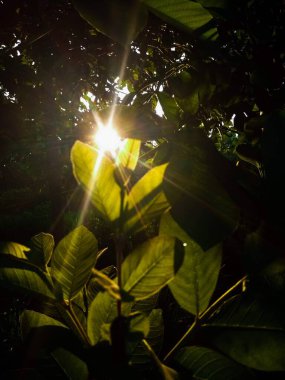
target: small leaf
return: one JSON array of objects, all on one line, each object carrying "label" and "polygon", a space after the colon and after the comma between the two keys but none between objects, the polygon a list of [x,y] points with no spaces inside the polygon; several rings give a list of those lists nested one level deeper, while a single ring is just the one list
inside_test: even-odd
[{"label": "small leaf", "polygon": [[46,297],[50,298],[55,299],[53,292],[53,286],[52,288],[51,278],[38,268],[30,263],[26,260],[15,259],[12,255],[2,254],[4,255],[0,255],[0,286],[11,288],[24,293],[39,297]]},{"label": "small leaf", "polygon": [[120,188],[116,182],[114,177],[115,167],[111,160],[107,156],[103,155],[100,151],[84,143],[77,141],[73,146],[71,152],[71,159],[73,167],[73,172],[76,179],[83,187],[91,197],[91,202],[103,218],[108,221],[114,221],[119,217],[120,211]]},{"label": "small leaf", "polygon": [[120,149],[116,158],[116,164],[121,166],[126,169],[133,171],[135,170],[139,156],[141,142],[140,140],[130,139],[126,139],[123,145]]},{"label": "small leaf", "polygon": [[179,121],[179,118],[181,110],[176,101],[174,98],[163,92],[158,92],[157,95],[160,104],[163,110],[163,112],[166,118],[170,121],[177,125]]},{"label": "small leaf", "polygon": [[185,251],[184,260],[182,265],[175,276],[174,280],[169,285],[170,289],[180,306],[189,312],[197,316],[206,309],[209,304],[212,295],[215,289],[220,269],[222,256],[222,248],[220,244],[211,248],[206,252],[194,241],[187,234],[173,219],[169,213],[165,213],[162,218],[160,225],[160,233],[174,236],[183,242]]},{"label": "small leaf", "polygon": [[54,247],[54,239],[52,235],[47,233],[40,233],[40,234],[33,236],[31,240],[31,250],[28,254],[28,260],[30,261],[41,268],[45,269],[52,255]]},{"label": "small leaf", "polygon": [[125,221],[124,229],[127,231],[137,231],[143,228],[156,217],[161,215],[169,206],[166,198],[162,190],[162,183],[167,164],[163,164],[150,170],[135,184],[128,195],[128,200],[127,209],[125,212]]},{"label": "small leaf", "polygon": [[[87,295],[88,303],[90,304],[94,299],[99,292],[103,290],[102,285],[101,287],[96,279],[97,278],[92,278],[88,281],[87,288]],[[107,267],[102,269],[100,272],[104,274],[106,276],[111,279],[113,279],[116,277],[117,273],[116,267],[113,265],[111,265]]]},{"label": "small leaf", "polygon": [[183,347],[175,356],[174,361],[194,379],[213,380],[238,380],[242,379],[247,380],[255,379],[254,374],[250,372],[250,370],[240,365],[234,361],[213,350],[203,347],[193,346],[191,347]]},{"label": "small leaf", "polygon": [[120,300],[121,298],[120,290],[117,283],[102,272],[94,268],[92,270],[93,279],[94,278],[100,286],[110,294],[110,296],[117,300]]},{"label": "small leaf", "polygon": [[27,254],[30,250],[31,249],[21,244],[13,242],[0,242],[0,254],[7,254],[12,255],[20,259],[27,259],[27,257],[26,252]]},{"label": "small leaf", "polygon": [[211,14],[198,3],[187,0],[169,0],[166,2],[163,0],[142,0],[149,10],[165,21],[184,30],[191,32],[196,32],[197,35],[202,37],[206,39],[215,39],[217,36],[217,29],[212,26],[211,22],[212,18]]},{"label": "small leaf", "polygon": [[218,311],[210,317],[209,321],[203,325],[204,330],[211,341],[219,350],[236,361],[251,368],[263,371],[285,371],[285,365],[284,359],[285,355],[285,323],[284,302],[280,297],[276,299],[271,295],[266,294],[262,295],[251,291],[233,297],[222,305]]},{"label": "small leaf", "polygon": [[79,226],[61,240],[57,246],[52,257],[51,266],[52,274],[56,284],[57,294],[58,297],[68,301],[74,297],[81,289],[87,281],[96,262],[97,256],[97,241],[93,234],[84,226]]},{"label": "small leaf", "polygon": [[149,297],[157,292],[174,278],[175,272],[174,264],[175,260],[175,239],[170,237],[161,235],[146,241],[127,256],[122,265],[122,288],[137,300],[143,299]]}]

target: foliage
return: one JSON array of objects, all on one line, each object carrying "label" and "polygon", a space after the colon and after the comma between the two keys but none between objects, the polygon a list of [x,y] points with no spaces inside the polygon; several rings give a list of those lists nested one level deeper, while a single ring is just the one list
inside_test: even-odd
[{"label": "foliage", "polygon": [[[75,379],[153,378],[170,379],[188,378],[221,379],[284,377],[284,312],[285,273],[283,239],[285,223],[283,140],[284,136],[284,9],[283,2],[203,0],[191,1],[129,0],[125,2],[109,0],[99,5],[91,1],[4,1],[0,2],[1,25],[0,66],[0,105],[3,116],[0,132],[1,226],[3,233],[0,249],[0,285],[14,294],[23,303],[20,311],[21,345],[28,353],[24,369],[21,355],[14,368],[8,365],[3,367],[3,376],[35,376],[46,378],[40,361],[45,358],[62,370],[61,377]],[[124,141],[116,155],[104,152],[93,142],[92,135],[111,115]],[[180,339],[179,320],[170,319],[173,308],[186,315]],[[10,229],[13,213],[19,213],[19,228]],[[29,209],[40,210],[40,217],[30,210],[31,226],[26,230]],[[155,114],[159,105],[163,116]],[[63,214],[72,220],[65,224]]]}]

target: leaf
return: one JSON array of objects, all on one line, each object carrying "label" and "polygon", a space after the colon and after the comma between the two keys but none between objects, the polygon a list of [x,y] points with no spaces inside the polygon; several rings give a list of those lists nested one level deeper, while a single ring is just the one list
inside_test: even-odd
[{"label": "leaf", "polygon": [[146,340],[144,339],[143,341],[145,349],[146,349],[149,355],[156,367],[157,377],[162,379],[165,380],[179,380],[180,377],[178,373],[173,369],[163,364],[162,363]]},{"label": "leaf", "polygon": [[[88,369],[86,364],[77,356],[72,353],[61,347],[57,347],[51,351],[51,354],[61,368],[70,379],[88,379]],[[21,315],[20,320],[22,336],[27,337],[30,331],[35,328],[50,326],[54,326],[61,327],[67,329],[65,325],[58,321],[44,314],[29,310],[25,310]]]},{"label": "leaf", "polygon": [[[214,149],[211,144],[198,130],[183,133],[173,144],[172,155],[163,180],[163,189],[171,206],[171,215],[190,237],[195,240],[205,251],[218,244],[234,231],[237,225],[239,217],[239,209],[233,201],[218,179],[215,174],[216,167],[215,167],[207,145]],[[189,141],[188,145],[184,141]]]},{"label": "leaf", "polygon": [[21,315],[20,318],[21,333],[23,338],[27,337],[32,329],[44,326],[59,326],[57,327],[67,328],[67,326],[62,323],[61,322],[42,313],[30,310],[24,310]]},{"label": "leaf", "polygon": [[127,256],[122,265],[122,288],[137,300],[143,299],[149,297],[157,292],[172,280],[175,274],[175,239],[171,237],[161,235],[146,241]]},{"label": "leaf", "polygon": [[160,227],[160,233],[176,237],[183,242],[185,252],[183,264],[176,274],[174,279],[169,285],[172,293],[180,306],[189,312],[197,316],[206,309],[209,304],[212,295],[215,289],[221,265],[222,253],[222,248],[220,244],[213,247],[207,251],[203,251],[199,245],[194,241],[187,234],[174,220],[168,212],[162,216]]},{"label": "leaf", "polygon": [[166,2],[163,0],[142,0],[149,10],[165,21],[177,27],[189,32],[193,32],[205,39],[215,39],[217,36],[217,29],[213,27],[211,22],[212,18],[211,14],[199,4],[188,0],[169,0]]},{"label": "leaf", "polygon": [[167,165],[168,164],[163,164],[148,171],[132,188],[128,196],[127,210],[125,212],[125,219],[126,221],[124,227],[125,231],[137,231],[143,228],[154,218],[161,215],[161,213],[169,207],[167,200],[162,190],[162,182]]},{"label": "leaf", "polygon": [[96,262],[97,256],[97,241],[93,234],[84,226],[79,226],[62,239],[57,246],[52,257],[51,266],[52,275],[55,281],[57,292],[57,296],[68,301],[74,297],[81,289],[87,281]]},{"label": "leaf", "polygon": [[181,110],[176,101],[174,98],[163,92],[157,92],[157,97],[162,108],[164,114],[167,119],[177,125],[179,121],[179,118]]},{"label": "leaf", "polygon": [[[146,339],[149,344],[156,353],[160,353],[159,352],[162,346],[163,341],[164,329],[163,318],[161,309],[153,309],[149,315],[149,331],[146,337]],[[131,355],[131,360],[132,364],[145,364],[149,365],[150,359],[145,350],[143,343],[140,341],[134,350]]]},{"label": "leaf", "polygon": [[100,341],[101,335],[101,327],[105,324],[109,324],[113,321],[117,314],[116,303],[114,299],[106,292],[99,292],[91,304],[89,308],[88,316],[87,321],[87,332],[91,342],[94,345]]},{"label": "leaf", "polygon": [[88,368],[85,362],[76,355],[69,351],[60,347],[58,347],[50,353],[66,375],[68,379],[74,379],[87,380],[89,377]]},{"label": "leaf", "polygon": [[121,296],[119,287],[117,283],[102,272],[94,268],[92,269],[92,273],[93,277],[102,288],[108,292],[110,296],[117,300],[121,300]]},{"label": "leaf", "polygon": [[139,156],[141,144],[141,140],[129,139],[125,139],[123,146],[120,149],[116,158],[116,164],[121,166],[126,169],[133,171],[135,170]]},{"label": "leaf", "polygon": [[127,47],[132,42],[147,23],[147,12],[144,6],[137,2],[118,2],[114,0],[106,0],[103,2],[88,0],[73,0],[75,8],[79,13],[81,17],[100,32],[118,42],[123,46]]},{"label": "leaf", "polygon": [[52,235],[47,233],[41,233],[32,237],[31,242],[31,250],[28,254],[27,256],[29,261],[30,261],[36,265],[43,269],[46,269],[46,266],[50,260],[52,255],[55,243],[54,244],[54,239]]},{"label": "leaf", "polygon": [[285,308],[284,302],[280,297],[276,299],[271,295],[265,295],[257,294],[251,291],[233,297],[222,305],[218,311],[210,317],[209,321],[203,325],[204,330],[211,341],[219,350],[236,361],[251,368],[266,371],[285,371],[285,365],[284,359],[285,355]]},{"label": "leaf", "polygon": [[194,346],[190,347],[184,347],[175,355],[174,360],[177,365],[195,379],[212,380],[238,380],[242,379],[246,380],[255,379],[255,376],[250,371],[250,370],[238,364],[232,360],[213,350],[205,347]]},{"label": "leaf", "polygon": [[[102,286],[100,286],[96,278],[95,276],[95,278],[91,278],[88,282],[87,287],[87,297],[89,305],[92,301],[93,301],[95,297],[99,292],[103,290]],[[113,265],[111,265],[107,267],[102,269],[100,272],[104,274],[106,276],[111,279],[113,279],[115,278],[117,274],[117,270],[115,266]]]},{"label": "leaf", "polygon": [[90,196],[91,202],[103,218],[108,221],[114,221],[119,217],[120,211],[120,188],[116,182],[114,175],[115,167],[111,160],[106,156],[100,153],[99,150],[92,147],[79,141],[77,141],[73,146],[71,152],[71,159],[73,167],[73,173],[77,181],[80,183]]},{"label": "leaf", "polygon": [[135,105],[127,106],[122,104],[114,106],[108,107],[99,112],[98,111],[98,116],[102,123],[107,123],[110,119],[110,115],[112,115],[112,124],[122,138],[138,139],[143,141],[156,139],[167,136],[173,133],[173,125],[168,121],[158,116],[150,109],[148,105]]},{"label": "leaf", "polygon": [[46,297],[50,298],[55,299],[53,292],[53,288],[51,283],[51,279],[43,272],[38,268],[30,263],[26,260],[15,259],[12,255],[7,255],[3,254],[5,255],[0,255],[0,285],[4,287],[12,288],[18,291],[24,292],[24,293],[39,297]]},{"label": "leaf", "polygon": [[21,244],[13,242],[0,242],[0,254],[7,254],[12,255],[20,259],[27,259],[27,257],[26,252],[27,254],[30,250],[31,249]]}]

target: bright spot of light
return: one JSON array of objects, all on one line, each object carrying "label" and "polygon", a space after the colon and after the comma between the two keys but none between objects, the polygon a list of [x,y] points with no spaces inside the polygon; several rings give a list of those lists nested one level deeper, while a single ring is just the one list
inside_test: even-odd
[{"label": "bright spot of light", "polygon": [[114,159],[116,156],[117,150],[122,146],[123,142],[122,140],[115,129],[110,125],[105,126],[100,123],[99,125],[98,123],[98,130],[94,137],[94,141],[97,145],[101,152],[110,152]]},{"label": "bright spot of light", "polygon": [[184,242],[183,245],[185,248],[187,245],[187,243]]}]

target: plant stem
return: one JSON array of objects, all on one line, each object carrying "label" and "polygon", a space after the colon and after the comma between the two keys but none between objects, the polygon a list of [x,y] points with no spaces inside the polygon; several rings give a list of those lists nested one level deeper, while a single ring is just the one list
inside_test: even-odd
[{"label": "plant stem", "polygon": [[168,353],[164,358],[163,361],[166,362],[173,354],[175,352],[180,348],[187,338],[188,340],[192,334],[196,332],[197,328],[201,327],[201,322],[215,311],[225,299],[225,298],[238,288],[241,285],[246,281],[247,277],[248,276],[244,276],[238,281],[230,288],[224,293],[212,304],[201,314],[197,317],[193,323],[185,333],[175,345]]},{"label": "plant stem", "polygon": [[[117,230],[116,237],[116,264],[117,268],[118,284],[119,289],[121,289],[122,283],[122,276],[121,272],[123,257],[123,239],[122,230],[124,219],[124,206],[125,192],[125,188],[123,187],[121,188],[120,199],[120,215],[118,223],[119,223]],[[118,316],[121,316],[121,299],[117,300],[117,312]]]},{"label": "plant stem", "polygon": [[86,332],[81,323],[77,317],[76,313],[75,313],[71,303],[71,301],[67,307],[68,312],[73,321],[75,326],[77,327],[78,331],[82,337],[84,341],[87,345],[91,345],[90,339],[89,338]]}]

